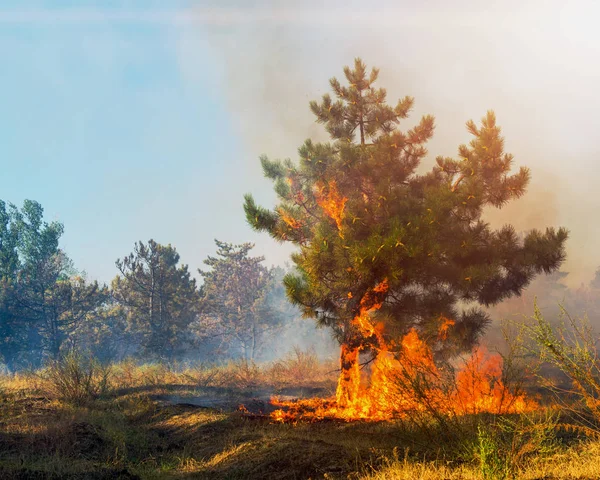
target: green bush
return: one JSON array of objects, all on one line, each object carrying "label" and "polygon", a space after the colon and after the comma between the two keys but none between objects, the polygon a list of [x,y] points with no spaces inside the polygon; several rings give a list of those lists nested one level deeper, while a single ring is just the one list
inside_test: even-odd
[{"label": "green bush", "polygon": [[522,414],[515,417],[499,417],[496,422],[484,426],[480,424],[478,428],[477,440],[474,451],[475,456],[478,461],[482,477],[487,480],[502,480],[517,477],[520,471],[524,469],[531,458],[549,455],[556,447],[555,434],[557,423],[555,414],[547,413],[532,415]]}]

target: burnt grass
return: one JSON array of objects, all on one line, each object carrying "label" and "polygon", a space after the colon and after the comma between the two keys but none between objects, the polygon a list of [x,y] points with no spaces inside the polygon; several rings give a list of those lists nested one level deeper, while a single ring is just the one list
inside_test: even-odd
[{"label": "burnt grass", "polygon": [[44,396],[23,392],[0,395],[0,479],[116,479],[168,478],[288,479],[357,477],[364,463],[377,464],[381,456],[392,451],[400,440],[392,425],[332,423],[297,425],[273,424],[262,410],[267,392],[232,392],[228,389],[217,398],[232,396],[231,407],[240,399],[246,398],[246,403],[255,409],[256,416],[225,409],[202,406],[203,401],[216,396],[214,391],[198,395],[198,391],[178,393],[175,398],[170,390],[157,395],[147,392],[122,392],[78,406]]},{"label": "burnt grass", "polygon": [[[34,391],[0,392],[0,479],[185,479],[189,478],[224,479],[356,479],[384,465],[387,459],[398,455],[418,461],[443,461],[445,465],[458,466],[473,461],[461,446],[476,441],[476,429],[467,430],[466,439],[442,426],[418,427],[412,422],[327,422],[288,424],[274,424],[265,413],[269,390],[202,389],[164,388],[155,385],[153,389],[117,390],[107,397],[89,401],[86,405],[73,405]],[[320,392],[306,387],[302,390],[278,391],[282,395],[307,394],[311,396]],[[238,401],[244,401],[249,409],[246,413],[234,411]],[[579,440],[574,436],[564,441],[573,442]]]}]

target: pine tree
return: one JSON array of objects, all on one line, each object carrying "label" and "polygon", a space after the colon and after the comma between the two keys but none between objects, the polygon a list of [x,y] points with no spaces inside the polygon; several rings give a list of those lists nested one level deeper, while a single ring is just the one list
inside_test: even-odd
[{"label": "pine tree", "polygon": [[233,351],[239,348],[245,360],[254,360],[265,347],[266,340],[276,332],[286,317],[285,311],[278,305],[273,282],[276,271],[263,266],[264,257],[251,257],[249,254],[254,245],[250,243],[235,245],[215,240],[218,249],[216,257],[209,256],[204,262],[211,269],[207,271],[198,270],[204,280],[202,291],[202,321],[205,335],[220,337],[222,345]]},{"label": "pine tree", "polygon": [[151,358],[172,360],[187,347],[188,329],[191,322],[196,319],[199,306],[199,293],[196,286],[196,281],[191,276],[187,265],[179,265],[180,256],[171,245],[164,246],[151,239],[147,245],[140,241],[135,244],[134,252],[121,260],[117,260],[116,264],[122,276],[117,276],[112,283],[113,296],[118,303],[127,309],[129,316],[130,328],[138,334],[142,355]]},{"label": "pine tree", "polygon": [[43,208],[37,201],[25,200],[22,209],[0,202],[0,355],[9,366],[13,367],[22,361],[32,365],[38,364],[45,357],[56,358],[60,355],[63,344],[80,324],[86,321],[87,316],[105,301],[108,290],[96,282],[88,282],[75,272],[72,262],[59,246],[59,241],[63,231],[63,225],[57,222],[46,223],[43,219]]},{"label": "pine tree", "polygon": [[15,304],[15,285],[20,264],[18,254],[18,230],[14,224],[14,210],[0,199],[0,361],[12,367],[15,360],[21,349],[25,328],[24,322],[19,322],[19,316],[16,311]]},{"label": "pine tree", "polygon": [[[56,323],[56,307],[52,298],[58,281],[67,277],[72,264],[64,252],[58,245],[65,227],[59,222],[46,223],[43,218],[44,209],[37,201],[25,200],[21,209],[11,204],[10,212],[11,222],[11,231],[15,232],[17,237],[18,269],[12,283],[12,311],[16,322],[15,337],[19,345],[19,360],[34,365],[42,361],[44,355],[56,355],[55,346],[63,333]],[[51,324],[57,327],[52,330],[46,327]]]},{"label": "pine tree", "polygon": [[[386,89],[374,87],[379,70],[368,73],[364,63],[356,58],[354,68],[344,67],[347,87],[334,78],[329,81],[336,100],[326,93],[320,102],[311,102],[309,107],[333,139],[330,143],[314,143],[308,139],[299,149],[299,162],[260,159],[266,177],[272,180],[280,202],[272,211],[257,205],[251,195],[245,195],[245,214],[250,225],[282,242],[291,242],[299,248],[291,255],[299,273],[287,275],[284,281],[289,298],[303,309],[304,314],[333,329],[342,346],[342,372],[355,368],[359,352],[375,351],[383,342],[394,343],[414,327],[439,355],[449,355],[471,348],[490,319],[480,306],[488,306],[519,293],[538,273],[555,271],[565,258],[564,245],[568,235],[566,229],[533,230],[520,237],[510,224],[494,231],[481,217],[484,206],[500,207],[524,194],[531,175],[524,167],[512,174],[513,156],[504,152],[504,142],[493,112],[488,111],[479,127],[471,120],[466,125],[473,138],[469,145],[460,145],[457,159],[437,157],[435,166],[424,175],[416,172],[427,152],[426,143],[434,133],[434,117],[425,115],[417,125],[404,133],[397,127],[413,107],[413,98],[406,97],[393,106],[386,105]],[[451,324],[446,341],[440,343],[439,328]]]}]

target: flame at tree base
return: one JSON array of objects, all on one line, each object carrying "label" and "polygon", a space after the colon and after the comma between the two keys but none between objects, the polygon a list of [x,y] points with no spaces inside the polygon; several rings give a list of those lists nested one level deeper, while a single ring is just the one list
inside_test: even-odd
[{"label": "flame at tree base", "polygon": [[317,398],[292,401],[280,401],[276,396],[270,400],[273,405],[281,408],[271,413],[271,419],[280,422],[337,420],[346,421],[364,420],[369,421],[381,421],[404,417],[417,412],[451,415],[462,415],[484,413],[504,414],[531,411],[538,407],[537,403],[524,395],[511,393],[502,380],[502,358],[498,355],[487,355],[483,349],[475,349],[458,371],[444,371],[436,366],[430,348],[419,337],[415,330],[411,330],[402,340],[402,355],[398,358],[388,350],[381,350],[373,361],[369,380],[361,371],[359,361],[359,350],[342,346],[341,359],[342,372],[339,380],[335,398]]},{"label": "flame at tree base", "polygon": [[[452,415],[487,413],[501,414],[526,412],[537,408],[536,402],[526,398],[524,394],[512,393],[502,379],[502,358],[498,355],[488,355],[481,349],[475,349],[460,369],[438,367],[428,344],[420,338],[416,330],[412,329],[402,339],[398,349],[393,342],[385,341],[382,324],[373,325],[372,316],[382,305],[389,288],[389,282],[385,279],[362,296],[359,311],[352,321],[352,326],[365,338],[377,338],[378,350],[370,366],[370,376],[362,371],[359,361],[360,348],[342,345],[340,359],[341,372],[337,386],[335,398],[318,398],[293,401],[281,401],[275,397],[271,399],[271,404],[280,408],[270,414],[274,420],[282,422],[337,420],[351,421],[356,420],[378,421],[394,419],[417,413]],[[449,329],[455,322],[441,315],[437,341],[443,341],[447,339]]]}]

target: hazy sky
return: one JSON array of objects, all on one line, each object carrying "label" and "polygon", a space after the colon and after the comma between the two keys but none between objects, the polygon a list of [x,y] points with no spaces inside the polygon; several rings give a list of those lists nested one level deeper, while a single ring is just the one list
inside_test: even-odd
[{"label": "hazy sky", "polygon": [[483,2],[379,2],[376,10],[363,1],[300,2],[66,1],[34,2],[2,0],[0,12],[0,199],[19,204],[27,197],[43,204],[47,218],[65,223],[63,245],[76,264],[93,278],[108,281],[116,274],[114,260],[130,252],[135,241],[151,239],[174,245],[194,271],[214,249],[213,238],[233,242],[254,241],[270,263],[283,263],[290,250],[250,231],[243,216],[242,195],[251,191],[263,205],[272,205],[271,185],[262,176],[257,158],[261,153],[294,158],[296,150],[306,137],[324,137],[308,111],[308,101],[326,93],[329,79],[357,56],[381,69],[380,84],[388,89],[390,101],[407,94],[416,97],[416,110],[405,126],[410,127],[425,112],[436,116],[436,136],[430,147],[430,163],[436,155],[455,155],[458,144],[470,141],[463,123],[470,118],[479,120],[488,109],[494,109],[505,134],[507,150],[515,154],[517,164],[532,167],[533,181],[528,195],[501,213],[490,212],[495,223],[510,221],[520,229],[560,224],[571,229],[566,270],[573,272],[571,284],[587,281],[600,263],[600,224],[597,220],[600,148],[597,142],[600,105],[600,33],[595,32],[600,9],[593,1]]}]

